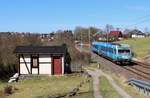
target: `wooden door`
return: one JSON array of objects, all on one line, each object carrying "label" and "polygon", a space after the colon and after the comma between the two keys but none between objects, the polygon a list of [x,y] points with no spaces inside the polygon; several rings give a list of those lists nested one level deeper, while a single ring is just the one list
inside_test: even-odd
[{"label": "wooden door", "polygon": [[62,61],[60,56],[57,56],[53,57],[53,73],[54,75],[58,75],[62,74]]}]

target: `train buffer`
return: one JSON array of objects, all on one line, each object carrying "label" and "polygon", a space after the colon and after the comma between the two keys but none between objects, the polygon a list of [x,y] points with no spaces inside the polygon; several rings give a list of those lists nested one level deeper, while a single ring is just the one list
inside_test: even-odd
[{"label": "train buffer", "polygon": [[141,93],[147,96],[150,96],[150,83],[148,82],[144,82],[146,81],[139,80],[132,78],[127,81],[125,82],[127,83],[136,89]]}]

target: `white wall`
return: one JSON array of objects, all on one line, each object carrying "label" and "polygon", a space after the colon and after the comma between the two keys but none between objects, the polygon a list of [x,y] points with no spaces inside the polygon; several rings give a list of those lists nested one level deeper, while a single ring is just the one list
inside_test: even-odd
[{"label": "white wall", "polygon": [[[52,60],[50,55],[39,55],[39,74],[46,74],[51,75],[52,73],[51,72]],[[24,62],[23,58],[20,56],[20,74],[29,74],[29,73]],[[26,56],[28,55],[24,56],[25,61],[27,64],[27,66],[30,72],[31,72],[31,60],[30,55]],[[32,68],[32,74],[38,74],[38,68]],[[62,57],[62,74],[64,74],[64,57]]]},{"label": "white wall", "polygon": [[64,74],[64,57],[62,57],[62,74]]},{"label": "white wall", "polygon": [[[30,71],[31,73],[31,65],[30,60],[31,62],[30,56],[24,56],[24,60],[23,59],[21,55],[20,58],[20,74],[29,74]],[[27,66],[29,70],[29,73],[24,62],[24,61],[25,59],[25,61],[27,64]]]},{"label": "white wall", "polygon": [[39,74],[47,74],[51,75],[51,56],[49,55],[39,55]]},{"label": "white wall", "polygon": [[32,74],[38,74],[38,68],[32,68]]},{"label": "white wall", "polygon": [[142,35],[137,35],[133,34],[132,37],[133,38],[144,38],[146,36]]}]

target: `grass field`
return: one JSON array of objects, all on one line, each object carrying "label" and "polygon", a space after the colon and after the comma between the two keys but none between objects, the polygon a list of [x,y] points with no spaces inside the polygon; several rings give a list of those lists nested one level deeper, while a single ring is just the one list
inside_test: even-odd
[{"label": "grass field", "polygon": [[[12,83],[11,85],[19,90],[14,91],[13,94],[10,95],[5,98],[55,98],[57,96],[63,95],[67,93],[77,86],[80,82],[86,80],[86,78],[82,76],[81,77],[77,76],[62,76],[60,77],[45,77],[40,79],[26,80],[20,81],[16,83]],[[93,98],[92,86],[91,82],[83,85],[79,90],[78,94],[73,98]],[[1,83],[0,86],[1,91],[7,84],[5,83]]]},{"label": "grass field", "polygon": [[132,39],[120,41],[120,43],[128,44],[131,45],[132,48],[135,54],[135,57],[141,57],[139,58],[144,57],[150,55],[150,37],[145,38],[133,39]]},{"label": "grass field", "polygon": [[103,97],[104,98],[122,98],[121,95],[118,94],[117,91],[114,90],[112,86],[111,86],[106,78],[107,77],[101,76],[100,79],[100,91]]}]

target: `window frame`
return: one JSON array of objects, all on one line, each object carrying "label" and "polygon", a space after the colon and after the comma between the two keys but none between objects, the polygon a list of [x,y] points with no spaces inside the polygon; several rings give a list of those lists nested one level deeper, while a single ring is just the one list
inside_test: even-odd
[{"label": "window frame", "polygon": [[[39,68],[39,55],[32,55],[31,58],[31,64],[32,68]],[[34,66],[33,63],[33,59],[36,59],[37,61],[37,66]]]}]

